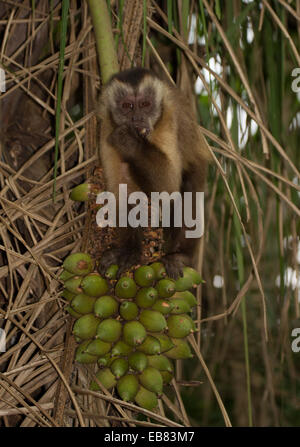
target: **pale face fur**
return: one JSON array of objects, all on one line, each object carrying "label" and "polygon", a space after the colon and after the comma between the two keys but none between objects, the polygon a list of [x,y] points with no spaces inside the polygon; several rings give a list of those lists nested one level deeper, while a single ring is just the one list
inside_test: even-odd
[{"label": "pale face fur", "polygon": [[[133,86],[116,79],[105,88],[102,97],[102,103],[108,105],[103,111],[111,118],[113,125],[118,126],[125,124],[137,127],[147,127],[151,132],[161,116],[163,109],[163,85],[160,80],[146,75],[137,86]],[[101,104],[100,106],[100,116],[101,114]]]}]

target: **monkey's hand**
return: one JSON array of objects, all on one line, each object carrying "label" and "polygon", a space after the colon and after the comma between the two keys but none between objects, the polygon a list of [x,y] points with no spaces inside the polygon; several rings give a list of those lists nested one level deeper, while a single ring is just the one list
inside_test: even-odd
[{"label": "monkey's hand", "polygon": [[148,136],[150,132],[150,128],[142,125],[137,125],[133,127],[138,136],[144,139],[146,139]]},{"label": "monkey's hand", "polygon": [[101,257],[99,264],[99,271],[101,275],[104,275],[109,266],[113,264],[117,264],[119,268],[117,277],[120,277],[122,273],[130,269],[134,265],[139,264],[140,260],[140,254],[137,250],[133,250],[129,248],[128,249],[121,247],[123,248],[113,248],[104,252]]},{"label": "monkey's hand", "polygon": [[138,155],[142,148],[146,138],[150,132],[150,128],[134,125],[136,126],[128,126],[127,124],[123,124],[115,129],[110,135],[108,139],[109,143],[119,152],[122,157],[124,161],[130,161]]},{"label": "monkey's hand", "polygon": [[173,279],[177,279],[181,276],[183,276],[183,267],[187,266],[189,263],[188,255],[187,257],[185,254],[179,253],[170,253],[172,254],[168,254],[161,258],[161,261],[164,265],[168,276]]}]

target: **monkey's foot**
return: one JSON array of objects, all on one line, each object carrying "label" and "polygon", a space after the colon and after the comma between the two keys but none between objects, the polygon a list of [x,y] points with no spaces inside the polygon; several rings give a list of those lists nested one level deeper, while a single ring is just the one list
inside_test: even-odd
[{"label": "monkey's foot", "polygon": [[188,265],[188,258],[186,255],[179,253],[175,253],[171,254],[168,254],[161,258],[161,262],[164,264],[167,274],[170,278],[177,279],[181,276],[183,276],[183,267],[184,267]]},{"label": "monkey's foot", "polygon": [[134,265],[140,263],[140,253],[135,249],[125,249],[113,248],[106,251],[102,254],[99,264],[99,271],[101,275],[104,275],[109,266],[113,264],[117,264],[119,268],[117,276],[120,277],[123,272],[130,269]]}]

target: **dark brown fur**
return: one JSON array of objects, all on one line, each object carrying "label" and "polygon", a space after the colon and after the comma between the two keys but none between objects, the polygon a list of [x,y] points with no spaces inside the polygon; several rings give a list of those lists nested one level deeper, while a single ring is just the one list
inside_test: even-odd
[{"label": "dark brown fur", "polygon": [[[132,69],[115,75],[105,87],[100,100],[99,114],[102,121],[101,131],[100,154],[108,189],[118,197],[119,183],[125,183],[128,187],[128,193],[139,190],[148,193],[155,191],[160,192],[187,191],[198,192],[204,190],[206,166],[210,156],[207,144],[199,129],[188,102],[178,89],[163,81],[150,71],[142,69]],[[195,239],[185,239],[184,234],[187,229],[183,227],[166,229],[166,240],[169,246],[168,253],[163,259],[169,276],[178,277],[184,265],[194,265],[197,244]],[[101,260],[101,270],[105,269],[112,263],[119,263],[121,271],[138,262],[141,248],[141,231],[130,228],[120,229],[121,239],[121,246],[105,253]],[[148,115],[143,109],[139,110],[139,98],[151,98]],[[131,98],[135,101],[132,106],[134,112],[129,111],[125,118],[120,105],[128,100],[130,105]]]}]

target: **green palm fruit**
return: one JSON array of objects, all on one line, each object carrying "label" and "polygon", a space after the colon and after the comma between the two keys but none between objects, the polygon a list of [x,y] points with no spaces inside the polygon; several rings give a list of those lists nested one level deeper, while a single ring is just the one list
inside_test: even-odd
[{"label": "green palm fruit", "polygon": [[73,298],[71,302],[71,306],[74,310],[80,314],[85,314],[92,313],[94,306],[95,300],[96,299],[82,293],[80,293]]},{"label": "green palm fruit", "polygon": [[65,309],[71,316],[77,319],[81,317],[82,315],[75,311],[74,310],[71,306],[67,306]]},{"label": "green palm fruit", "polygon": [[99,324],[97,328],[97,338],[99,338],[103,341],[111,343],[118,341],[121,335],[122,327],[122,325],[119,320],[112,319],[110,318],[111,319],[106,319],[102,321]]},{"label": "green palm fruit", "polygon": [[98,325],[100,320],[91,313],[82,316],[75,321],[73,328],[73,334],[83,340],[87,339],[92,338],[96,335]]},{"label": "green palm fruit", "polygon": [[113,360],[110,353],[108,353],[103,356],[99,357],[97,361],[98,365],[100,368],[109,367]]},{"label": "green palm fruit", "polygon": [[127,374],[119,379],[117,385],[117,390],[122,400],[126,402],[131,401],[134,399],[137,393],[139,388],[139,384],[138,380],[135,375],[131,374]]},{"label": "green palm fruit", "polygon": [[108,343],[103,341],[99,339],[95,339],[91,341],[90,342],[86,348],[86,352],[90,354],[94,355],[98,357],[101,356],[101,357],[110,352],[111,348],[111,343]]},{"label": "green palm fruit", "polygon": [[64,282],[65,281],[69,279],[74,276],[74,274],[67,271],[68,270],[62,270],[64,271],[60,274],[59,279]]},{"label": "green palm fruit", "polygon": [[169,300],[165,299],[158,299],[154,304],[151,309],[159,312],[163,314],[167,314],[170,313],[174,306],[172,304]]},{"label": "green palm fruit", "polygon": [[105,277],[110,280],[112,280],[116,279],[117,274],[119,267],[117,264],[113,264],[106,270],[105,275]]},{"label": "green palm fruit", "polygon": [[135,301],[140,308],[147,308],[153,306],[157,298],[158,294],[156,289],[152,287],[150,287],[140,288],[135,298]]},{"label": "green palm fruit", "polygon": [[[96,374],[96,376],[100,383],[107,389],[109,389],[115,386],[117,382],[115,376],[114,376],[109,368],[103,368],[105,369],[100,369]],[[90,389],[94,391],[96,391],[100,389],[100,388],[96,381],[92,381],[90,385]]]},{"label": "green palm fruit", "polygon": [[64,260],[63,266],[65,270],[76,275],[85,275],[89,273],[93,270],[94,266],[94,262],[90,255],[86,253],[74,253],[70,255]]},{"label": "green palm fruit", "polygon": [[87,183],[83,183],[79,185],[78,185],[71,190],[70,195],[70,199],[74,201],[77,201],[82,202],[88,200],[89,196],[89,184]]},{"label": "green palm fruit", "polygon": [[78,185],[71,190],[70,195],[70,199],[74,201],[76,201],[83,202],[88,200],[90,195],[92,194],[96,195],[100,193],[101,191],[98,185],[90,183],[83,183],[79,185]]},{"label": "green palm fruit", "polygon": [[193,281],[191,277],[189,276],[183,276],[185,277],[181,277],[176,280],[175,283],[176,292],[180,292],[185,291],[192,288],[193,286]]},{"label": "green palm fruit", "polygon": [[128,362],[126,359],[119,357],[121,358],[118,358],[114,359],[110,366],[110,368],[112,372],[118,380],[120,378],[126,374],[129,368]]},{"label": "green palm fruit", "polygon": [[162,377],[160,373],[157,369],[150,366],[146,367],[139,376],[139,380],[142,385],[148,390],[154,392],[154,393],[159,395],[162,393],[163,387],[163,381]]},{"label": "green palm fruit", "polygon": [[155,279],[158,280],[162,279],[167,275],[166,270],[164,266],[161,262],[155,262],[149,265],[151,266],[154,271],[155,275]]},{"label": "green palm fruit", "polygon": [[118,281],[115,287],[115,292],[118,297],[123,298],[132,298],[136,295],[137,289],[136,283],[135,282],[132,278],[128,277],[123,277],[118,280]]},{"label": "green palm fruit", "polygon": [[136,351],[131,354],[130,354],[128,358],[129,366],[133,369],[139,372],[141,372],[146,368],[148,364],[148,360],[146,355],[142,352],[141,352]]},{"label": "green palm fruit", "polygon": [[66,281],[65,282],[65,288],[70,292],[76,295],[83,292],[82,288],[79,286],[81,285],[82,277],[80,276],[74,276]]},{"label": "green palm fruit", "polygon": [[125,320],[133,320],[138,316],[139,310],[137,306],[134,302],[130,301],[123,301],[120,306],[119,312],[120,312],[121,317]]},{"label": "green palm fruit", "polygon": [[186,340],[185,340],[178,338],[177,338],[172,339],[172,340],[175,346],[171,349],[169,351],[165,352],[165,355],[170,358],[176,360],[190,358],[194,357],[193,356],[190,347]]},{"label": "green palm fruit", "polygon": [[198,285],[203,282],[204,282],[200,274],[194,269],[190,267],[184,267],[183,269],[183,273],[184,277],[189,276],[191,277],[194,286]]},{"label": "green palm fruit", "polygon": [[137,350],[144,353],[144,354],[151,355],[158,354],[161,352],[161,348],[160,343],[158,339],[151,335],[147,335],[143,343],[138,347],[137,346]]},{"label": "green palm fruit", "polygon": [[99,273],[95,272],[89,274],[84,277],[81,283],[81,286],[85,294],[90,295],[88,296],[98,297],[106,294],[108,290],[108,286],[107,282]]},{"label": "green palm fruit", "polygon": [[118,307],[118,302],[112,296],[104,295],[97,299],[96,300],[94,306],[94,311],[95,315],[100,317],[103,318],[107,318],[117,313]]},{"label": "green palm fruit", "polygon": [[167,371],[160,371],[161,375],[163,379],[163,383],[165,384],[169,384],[173,378],[174,376],[173,374]]},{"label": "green palm fruit", "polygon": [[140,386],[138,391],[135,397],[135,402],[141,407],[151,411],[152,410],[158,405],[158,402],[156,394],[152,392],[141,386]]},{"label": "green palm fruit", "polygon": [[186,314],[182,314],[180,315],[170,315],[167,320],[168,330],[168,335],[175,338],[183,338],[190,334],[193,330],[192,328],[192,324],[190,320]]},{"label": "green palm fruit", "polygon": [[142,344],[146,337],[146,331],[144,327],[140,322],[136,321],[129,321],[124,324],[123,329],[123,339],[125,343],[131,346],[137,346]]},{"label": "green palm fruit", "polygon": [[186,315],[186,318],[189,319],[190,323],[191,322],[192,327],[192,331],[197,331],[196,325],[194,321],[190,315]]},{"label": "green palm fruit", "polygon": [[169,279],[162,279],[158,281],[156,285],[156,288],[158,292],[158,296],[161,298],[168,298],[172,296],[175,292],[175,283],[173,280]]},{"label": "green palm fruit", "polygon": [[159,312],[151,310],[142,310],[140,314],[139,319],[142,324],[146,329],[147,330],[151,332],[159,332],[166,328],[167,327],[167,323],[163,315]]},{"label": "green palm fruit", "polygon": [[191,306],[189,307],[193,307],[197,305],[197,301],[195,296],[191,292],[187,290],[187,291],[180,292],[176,292],[173,298],[178,298],[183,299]]},{"label": "green palm fruit", "polygon": [[173,304],[173,307],[171,311],[171,314],[180,314],[190,312],[191,310],[190,306],[187,301],[183,300],[185,299],[175,298],[174,297],[170,299],[170,304]]},{"label": "green palm fruit", "polygon": [[125,356],[132,352],[132,347],[126,344],[124,341],[120,340],[112,347],[111,354],[114,358],[115,357],[124,355]]},{"label": "green palm fruit", "polygon": [[[193,357],[190,346],[185,338],[196,329],[195,323],[188,313],[197,305],[196,296],[188,290],[202,282],[201,276],[194,269],[187,267],[183,269],[183,277],[175,280],[168,278],[164,265],[160,262],[155,262],[148,266],[140,266],[134,273],[134,278],[125,275],[115,282],[119,268],[115,263],[107,269],[104,277],[93,271],[94,262],[89,255],[78,253],[76,257],[70,255],[65,261],[64,270],[59,278],[66,284],[61,296],[70,303],[66,310],[77,319],[73,326],[73,333],[79,345],[76,351],[75,360],[81,363],[97,363],[99,367],[96,377],[105,388],[109,389],[116,386],[121,399],[125,401],[134,401],[141,407],[151,410],[156,407],[164,385],[170,383],[174,377],[174,367],[171,361]],[[98,390],[102,388],[93,380],[90,385],[90,390]],[[111,297],[108,292],[110,286],[114,288],[114,293]]]},{"label": "green palm fruit", "polygon": [[173,365],[169,359],[164,355],[151,355],[153,356],[148,356],[148,362],[151,367],[155,368],[161,372],[162,371],[167,371],[171,373],[173,373],[174,369]]},{"label": "green palm fruit", "polygon": [[170,338],[165,334],[153,334],[153,338],[154,336],[160,343],[161,348],[160,351],[162,353],[169,350],[173,347],[174,347],[174,344]]},{"label": "green palm fruit", "polygon": [[61,296],[67,300],[68,301],[72,301],[72,299],[77,295],[73,293],[66,289],[65,288],[61,294]]},{"label": "green palm fruit", "polygon": [[90,340],[86,340],[83,342],[77,347],[75,355],[75,361],[79,362],[80,363],[95,363],[97,360],[97,356],[90,354],[92,353],[87,353],[86,350],[87,347],[90,342]]},{"label": "green palm fruit", "polygon": [[155,278],[155,273],[151,266],[140,266],[134,273],[134,278],[136,283],[141,287],[148,287],[152,285]]}]

